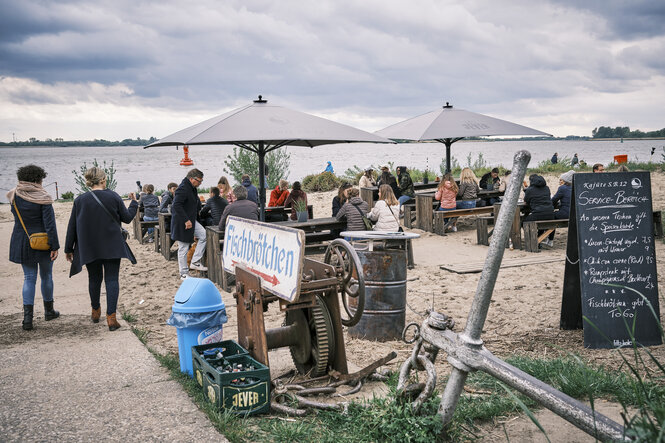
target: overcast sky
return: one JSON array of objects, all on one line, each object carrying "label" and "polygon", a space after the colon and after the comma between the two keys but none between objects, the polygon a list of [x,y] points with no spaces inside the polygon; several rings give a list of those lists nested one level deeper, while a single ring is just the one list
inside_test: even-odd
[{"label": "overcast sky", "polygon": [[162,137],[200,121],[249,103],[260,93],[271,102],[372,131],[435,109],[449,101],[453,106],[526,125],[558,136],[589,135],[595,126],[627,126],[645,131],[665,128],[665,0],[506,1],[382,0],[345,1],[229,0],[135,0],[93,1],[0,0],[0,141],[25,140],[29,138],[108,139]]}]

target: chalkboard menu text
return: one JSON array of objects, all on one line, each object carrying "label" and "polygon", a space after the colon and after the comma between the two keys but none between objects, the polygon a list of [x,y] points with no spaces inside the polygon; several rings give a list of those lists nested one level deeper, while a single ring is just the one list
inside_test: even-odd
[{"label": "chalkboard menu text", "polygon": [[[573,296],[581,297],[581,312],[584,317],[584,346],[592,348],[607,348],[629,346],[635,344],[647,346],[661,344],[662,340],[660,330],[657,322],[660,317],[654,244],[650,177],[648,172],[624,172],[620,173],[576,173],[573,178],[573,196],[570,225],[576,224],[569,233],[568,260],[564,282],[564,303],[562,307],[562,324],[566,307],[566,291],[573,291]],[[577,277],[571,274],[578,271]]]}]

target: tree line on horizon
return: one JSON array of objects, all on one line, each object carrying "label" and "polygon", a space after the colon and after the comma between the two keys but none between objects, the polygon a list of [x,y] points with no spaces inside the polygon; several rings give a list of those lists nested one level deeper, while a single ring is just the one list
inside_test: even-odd
[{"label": "tree line on horizon", "polygon": [[103,139],[85,140],[64,140],[61,138],[52,139],[48,138],[42,141],[32,137],[26,141],[0,142],[0,146],[35,146],[58,147],[68,147],[93,146],[97,147],[112,146],[144,146],[159,140],[153,136],[148,139],[142,139],[138,137],[135,139],[125,139],[121,141],[111,141]]},{"label": "tree line on horizon", "polygon": [[665,128],[656,131],[644,132],[638,129],[632,132],[628,126],[620,127],[618,126],[614,128],[607,126],[601,126],[592,130],[592,138],[656,138],[665,137]]}]

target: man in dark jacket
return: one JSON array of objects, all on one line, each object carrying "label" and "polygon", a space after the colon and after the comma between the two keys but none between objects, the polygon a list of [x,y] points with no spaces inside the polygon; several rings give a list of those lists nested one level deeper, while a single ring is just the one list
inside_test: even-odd
[{"label": "man in dark jacket", "polygon": [[242,186],[237,186],[232,190],[237,200],[225,207],[217,228],[223,231],[225,228],[227,218],[231,215],[252,220],[259,220],[259,210],[257,205],[255,202],[248,200],[247,189]]},{"label": "man in dark jacket", "polygon": [[399,166],[396,170],[398,175],[397,179],[401,195],[398,199],[401,208],[402,205],[410,200],[415,197],[413,182],[405,166]]},{"label": "man in dark jacket", "polygon": [[396,198],[399,199],[401,194],[396,178],[390,172],[388,165],[382,165],[380,168],[382,172],[380,177],[376,184],[377,188],[377,191],[375,191],[374,199],[378,201],[378,188],[383,184],[388,184],[392,188]]},{"label": "man in dark jacket", "polygon": [[242,176],[242,180],[241,185],[247,189],[247,199],[254,202],[258,205],[259,204],[258,195],[258,191],[256,187],[252,184],[249,175],[245,174]]},{"label": "man in dark jacket", "polygon": [[221,197],[219,188],[215,186],[210,188],[210,198],[206,201],[206,205],[201,209],[200,218],[203,222],[205,226],[217,226],[221,218],[222,214],[228,203],[226,199]]},{"label": "man in dark jacket", "polygon": [[207,267],[203,266],[200,261],[204,254],[206,246],[206,229],[196,220],[202,205],[197,190],[203,179],[203,173],[196,168],[189,171],[174,193],[174,199],[172,204],[171,239],[178,241],[178,260],[181,279],[189,277],[189,267],[187,263],[187,254],[195,237],[199,240],[191,261],[191,268],[202,271],[206,271]]},{"label": "man in dark jacket", "polygon": [[[550,190],[545,180],[541,175],[533,174],[529,177],[530,185],[525,191],[524,201],[530,213],[525,217],[524,221],[529,221],[550,220],[554,219],[554,208],[551,197]],[[538,230],[538,236],[542,234],[543,230]]]},{"label": "man in dark jacket", "polygon": [[[491,171],[483,175],[480,180],[479,186],[481,190],[498,190],[500,185],[499,170],[498,168],[493,168]],[[491,198],[483,199],[484,205],[487,206],[493,205],[499,199]]]}]

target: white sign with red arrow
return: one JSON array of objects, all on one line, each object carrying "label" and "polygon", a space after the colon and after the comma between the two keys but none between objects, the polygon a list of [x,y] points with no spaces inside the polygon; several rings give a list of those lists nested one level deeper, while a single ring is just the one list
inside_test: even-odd
[{"label": "white sign with red arrow", "polygon": [[235,273],[235,265],[239,263],[244,265],[252,272],[260,277],[262,281],[262,287],[277,296],[290,302],[296,301],[299,295],[305,243],[305,233],[301,230],[230,216],[229,215],[225,229],[223,253],[223,266],[225,271]]}]

